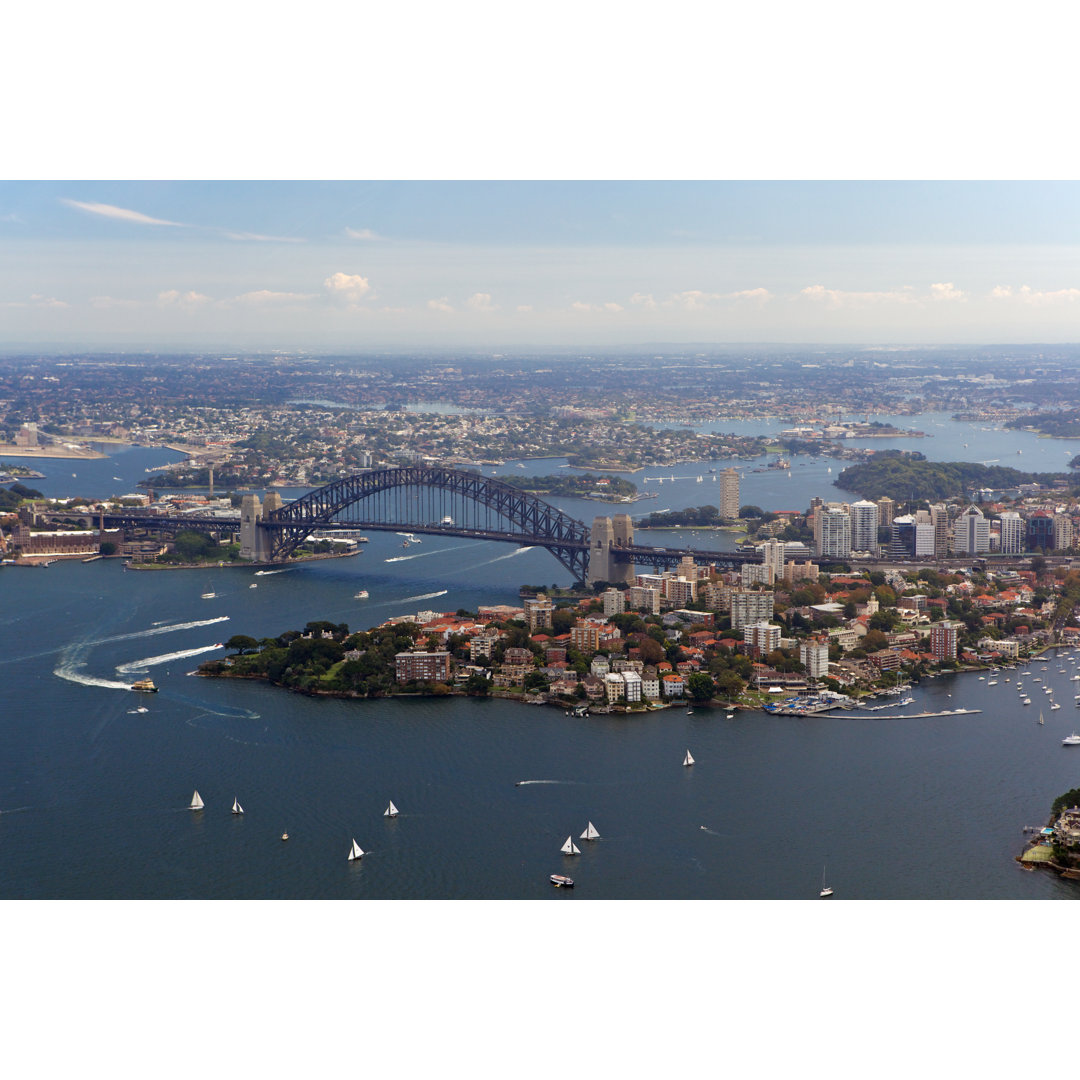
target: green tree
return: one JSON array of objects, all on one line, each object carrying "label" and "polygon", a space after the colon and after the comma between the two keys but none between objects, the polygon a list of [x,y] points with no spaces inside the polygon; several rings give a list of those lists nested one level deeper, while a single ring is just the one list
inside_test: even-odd
[{"label": "green tree", "polygon": [[702,702],[710,700],[715,692],[715,685],[713,679],[707,674],[703,672],[692,672],[687,679],[687,694],[695,701]]}]

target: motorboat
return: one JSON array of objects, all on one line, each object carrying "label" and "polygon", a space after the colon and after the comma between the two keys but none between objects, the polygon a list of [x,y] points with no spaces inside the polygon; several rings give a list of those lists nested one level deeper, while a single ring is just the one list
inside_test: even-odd
[{"label": "motorboat", "polygon": [[369,592],[366,590],[359,590],[354,596],[355,599],[365,599],[369,598]]},{"label": "motorboat", "polygon": [[574,883],[573,879],[566,875],[558,874],[552,874],[549,878],[550,882],[556,887],[574,887]]},{"label": "motorboat", "polygon": [[1062,739],[1062,745],[1068,746],[1069,745],[1080,745],[1080,734],[1075,733]]}]

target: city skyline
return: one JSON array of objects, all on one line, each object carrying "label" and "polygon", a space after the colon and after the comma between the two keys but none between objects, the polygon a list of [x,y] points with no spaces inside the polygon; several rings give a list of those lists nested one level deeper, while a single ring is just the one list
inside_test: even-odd
[{"label": "city skyline", "polygon": [[1,349],[363,352],[369,350],[629,348],[655,343],[792,343],[896,345],[1074,341],[1076,304],[1080,303],[1078,185],[1070,182],[755,181],[460,181],[282,182],[49,181],[0,183],[0,345]]}]

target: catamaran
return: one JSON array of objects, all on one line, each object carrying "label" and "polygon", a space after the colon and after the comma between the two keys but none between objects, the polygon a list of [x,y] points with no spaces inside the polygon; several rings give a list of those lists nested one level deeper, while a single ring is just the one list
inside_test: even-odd
[{"label": "catamaran", "polygon": [[571,834],[561,848],[561,852],[567,855],[572,855],[581,854],[580,850],[573,842]]},{"label": "catamaran", "polygon": [[360,860],[364,854],[363,850],[359,846],[354,837],[353,839],[351,848],[348,855],[348,861]]},{"label": "catamaran", "polygon": [[687,750],[684,759],[682,763],[685,766],[692,766],[695,762],[689,750]]},{"label": "catamaran", "polygon": [[234,795],[234,802],[232,808],[232,813],[235,815],[240,815],[244,813],[242,806],[239,804],[238,799]]},{"label": "catamaran", "polygon": [[199,811],[204,809],[204,803],[200,795],[196,789],[188,809],[194,811]]},{"label": "catamaran", "polygon": [[589,821],[585,831],[581,834],[580,839],[592,841],[600,838],[600,835],[591,821]]},{"label": "catamaran", "polygon": [[390,818],[398,816],[399,811],[391,800],[388,806],[383,815]]}]

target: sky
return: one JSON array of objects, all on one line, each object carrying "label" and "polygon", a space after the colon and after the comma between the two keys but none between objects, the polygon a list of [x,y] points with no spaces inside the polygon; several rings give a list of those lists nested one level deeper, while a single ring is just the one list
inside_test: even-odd
[{"label": "sky", "polygon": [[1063,181],[290,181],[55,181],[0,182],[0,348],[301,350],[317,353],[377,349],[613,346],[658,342],[717,343],[751,342],[904,344],[1075,341],[1080,299],[1080,183]]}]

